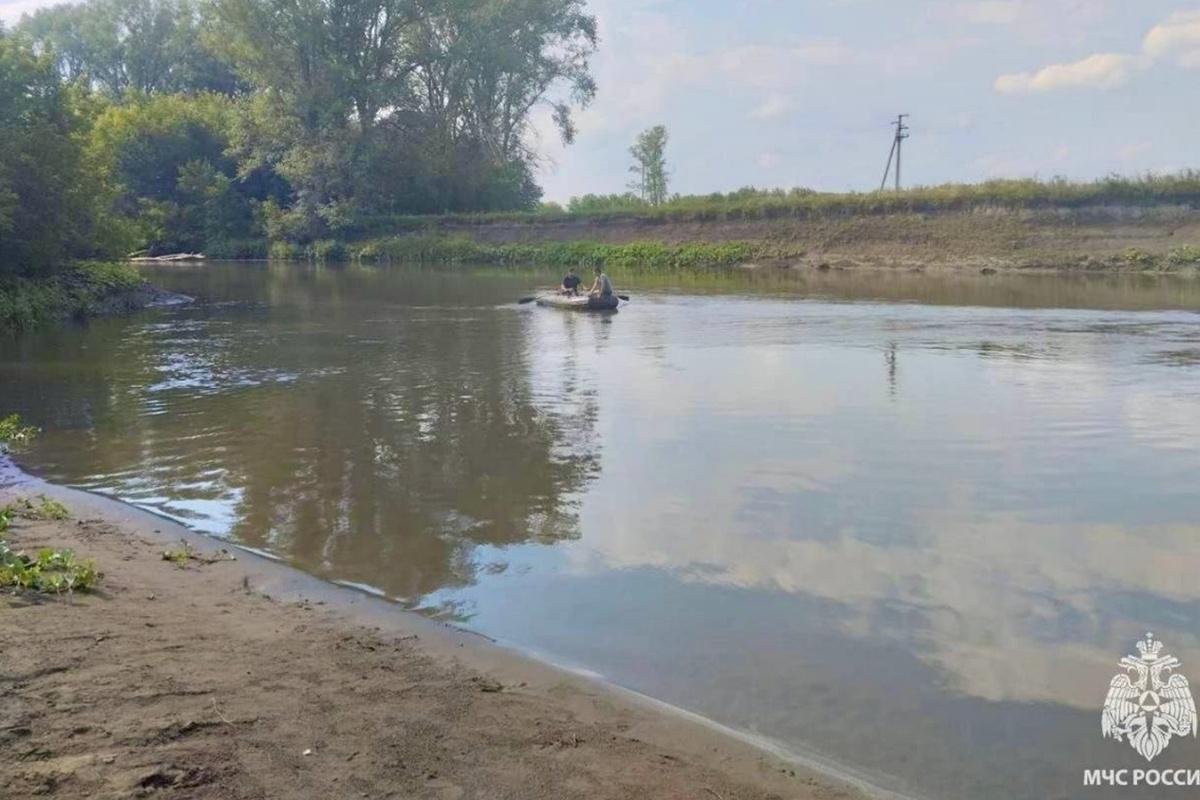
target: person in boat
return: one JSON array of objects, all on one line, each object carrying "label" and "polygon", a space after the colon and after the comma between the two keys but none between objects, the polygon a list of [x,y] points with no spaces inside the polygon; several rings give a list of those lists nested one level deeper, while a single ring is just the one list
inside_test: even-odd
[{"label": "person in boat", "polygon": [[589,292],[589,296],[605,298],[610,298],[613,294],[613,287],[610,279],[604,272],[601,266],[596,266],[594,270],[595,274],[595,280]]},{"label": "person in boat", "polygon": [[573,296],[578,294],[578,288],[581,284],[582,280],[572,268],[562,280],[561,289],[561,293],[565,295],[571,295]]}]

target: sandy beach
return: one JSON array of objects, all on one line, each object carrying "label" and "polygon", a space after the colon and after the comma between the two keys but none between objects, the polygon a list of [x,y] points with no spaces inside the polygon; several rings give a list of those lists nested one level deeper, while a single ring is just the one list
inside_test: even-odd
[{"label": "sandy beach", "polygon": [[[5,593],[0,609],[0,797],[373,798],[853,798],[860,790],[791,763],[712,727],[605,684],[542,663],[353,590],[336,587],[250,552],[221,550],[221,543],[117,502],[36,481],[8,465],[0,469],[0,504],[44,494],[65,503],[72,516],[64,521],[18,518],[5,536],[16,549],[67,547],[96,561],[104,576],[98,592],[55,598]],[[185,540],[196,556],[179,565],[161,558],[165,548],[180,548]]]}]

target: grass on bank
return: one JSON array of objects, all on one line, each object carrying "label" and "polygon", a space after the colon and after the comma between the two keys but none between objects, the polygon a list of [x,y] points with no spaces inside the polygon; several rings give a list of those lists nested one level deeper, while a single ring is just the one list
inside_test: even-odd
[{"label": "grass on bank", "polygon": [[[1085,218],[1091,211],[1109,209],[1200,208],[1200,171],[1190,170],[1170,175],[1112,176],[1089,182],[1073,182],[1060,178],[1050,180],[1014,179],[920,187],[900,191],[822,192],[801,188],[791,190],[746,188],[732,192],[674,197],[659,206],[651,206],[632,194],[588,195],[574,198],[565,206],[547,202],[532,210],[478,213],[355,215],[330,235],[337,237],[305,244],[270,242],[263,238],[211,243],[206,252],[210,258],[273,258],[336,261],[354,260],[359,250],[365,259],[394,247],[389,241],[415,235],[431,239],[460,229],[493,224],[521,224],[538,225],[637,222],[649,224],[830,218],[962,212],[1027,211],[1062,216],[1065,222]],[[440,249],[436,261],[466,260]],[[560,263],[556,253],[538,254],[541,263]],[[484,260],[496,263],[503,254],[483,252]],[[426,246],[423,256],[433,255]]]},{"label": "grass on bank", "polygon": [[[62,521],[70,518],[69,510],[61,503],[41,494],[36,503],[28,498],[20,498],[0,508],[0,589],[28,590],[37,592],[58,594],[94,588],[102,577],[92,560],[81,560],[69,549],[43,549],[32,555],[13,550],[4,536],[15,518]],[[11,415],[0,420],[0,452],[6,452],[8,448],[19,448],[32,440],[39,430],[23,424],[19,416]]]},{"label": "grass on bank", "polygon": [[597,266],[672,269],[731,266],[746,263],[767,253],[767,246],[748,242],[670,244],[644,241],[620,244],[575,241],[508,244],[488,244],[461,237],[398,236],[367,242],[354,252],[354,257],[367,262],[408,261],[427,263],[467,263],[505,265],[528,265],[573,268]]},{"label": "grass on bank", "polygon": [[69,267],[44,278],[0,277],[0,332],[25,330],[51,320],[86,317],[96,312],[104,302],[124,292],[145,286],[145,280],[129,265],[109,263],[84,263]]},{"label": "grass on bank", "polygon": [[[532,243],[488,244],[463,236],[408,235],[383,238],[356,243],[325,241],[306,246],[287,242],[275,242],[270,250],[272,259],[296,261],[386,263],[395,262],[453,265],[535,266],[583,269],[594,266],[637,268],[655,270],[678,270],[733,267],[761,260],[799,258],[805,254],[803,248],[779,243],[740,241],[676,244],[648,241],[614,244],[583,241],[548,241]],[[1200,246],[1183,245],[1163,254],[1155,254],[1134,248],[1102,258],[1082,257],[1077,264],[1063,263],[1081,269],[1114,269],[1124,271],[1169,272],[1187,268],[1200,268]]]},{"label": "grass on bank", "polygon": [[401,261],[430,264],[484,264],[504,266],[550,266],[564,268],[633,266],[650,268],[677,269],[730,266],[745,263],[768,253],[783,254],[779,249],[749,242],[697,243],[676,245],[646,241],[618,244],[573,241],[514,244],[491,244],[479,242],[467,237],[421,236],[412,235],[389,237],[351,244],[329,241],[304,246],[286,242],[275,242],[270,250],[272,258],[284,260],[355,261],[378,263]]},{"label": "grass on bank", "polygon": [[69,519],[69,513],[61,503],[42,496],[36,505],[26,498],[0,508],[0,588],[14,589],[57,594],[95,588],[101,576],[93,561],[80,559],[69,549],[55,549],[45,548],[32,555],[13,550],[4,537],[14,517],[58,520]]},{"label": "grass on bank", "polygon": [[733,192],[675,197],[654,207],[631,195],[588,195],[572,199],[566,207],[553,203],[544,203],[538,210],[425,216],[405,215],[380,215],[360,218],[344,235],[356,238],[432,229],[442,225],[483,225],[496,222],[572,222],[628,220],[651,222],[686,222],[945,212],[990,209],[1023,210],[1071,210],[1110,206],[1141,207],[1157,205],[1200,206],[1200,171],[1189,170],[1170,175],[1112,176],[1089,182],[1074,182],[1061,178],[1044,181],[1035,179],[1010,179],[916,187],[900,191],[822,192],[801,188],[788,190],[745,188]]}]

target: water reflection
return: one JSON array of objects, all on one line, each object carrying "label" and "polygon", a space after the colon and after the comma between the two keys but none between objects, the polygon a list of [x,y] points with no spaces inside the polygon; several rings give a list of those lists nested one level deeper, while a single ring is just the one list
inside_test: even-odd
[{"label": "water reflection", "polygon": [[[0,348],[6,403],[50,430],[27,462],[44,474],[120,495],[286,557],[328,577],[372,585],[407,602],[751,731],[913,795],[943,798],[1083,797],[1082,769],[1140,766],[1132,749],[1099,737],[1099,710],[1118,659],[1152,629],[1199,681],[1200,539],[1200,377],[1199,286],[1189,281],[902,274],[674,276],[678,285],[657,290],[655,276],[617,276],[636,298],[616,316],[575,315],[505,303],[548,279],[531,273],[216,266],[162,271],[160,280],[207,299],[197,308],[33,336]],[[1175,741],[1154,766],[1196,766],[1200,745]]]},{"label": "water reflection", "polygon": [[[218,301],[162,321],[100,321],[87,329],[53,333],[26,346],[10,402],[44,423],[49,432],[39,449],[38,467],[52,475],[113,494],[254,547],[281,553],[310,570],[380,589],[410,602],[435,589],[471,582],[474,566],[468,554],[475,543],[549,542],[579,536],[572,499],[597,468],[598,444],[590,433],[597,399],[574,378],[578,366],[565,359],[554,387],[537,387],[529,376],[528,314],[494,313],[486,290],[464,305],[438,306],[438,288],[421,282],[422,295],[396,293],[397,304],[388,305],[376,271],[303,271],[273,267],[267,273],[190,275],[189,290]],[[252,301],[233,305],[218,302],[226,293],[243,293]],[[61,409],[38,408],[37,399],[48,394],[63,404]]]}]

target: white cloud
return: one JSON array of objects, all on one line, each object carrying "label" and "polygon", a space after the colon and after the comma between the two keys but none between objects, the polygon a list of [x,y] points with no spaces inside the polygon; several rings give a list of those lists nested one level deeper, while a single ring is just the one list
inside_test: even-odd
[{"label": "white cloud", "polygon": [[1094,88],[1107,89],[1122,85],[1127,81],[1132,71],[1141,66],[1142,61],[1139,57],[1116,53],[1099,53],[1071,63],[1049,65],[1034,72],[1030,72],[1001,75],[995,80],[994,89],[1003,94],[1012,94],[1051,91],[1074,88]]},{"label": "white cloud", "polygon": [[1187,66],[1200,66],[1200,11],[1177,12],[1170,16],[1166,21],[1155,26],[1147,33],[1143,41],[1143,51],[1149,56],[1156,59],[1175,55],[1181,63]]},{"label": "white cloud", "polygon": [[1035,71],[1000,75],[994,82],[995,91],[1004,94],[1030,93],[1082,88],[1108,89],[1124,85],[1134,72],[1146,69],[1162,59],[1173,57],[1180,66],[1200,69],[1200,10],[1174,13],[1165,21],[1152,27],[1143,38],[1141,51],[1137,53],[1097,53],[1073,62],[1049,65]]},{"label": "white cloud", "polygon": [[788,113],[794,108],[794,104],[789,98],[779,94],[771,94],[761,104],[751,111],[750,116],[755,119],[764,120],[775,119]]}]

